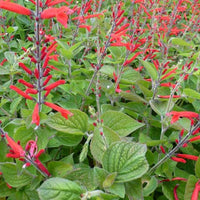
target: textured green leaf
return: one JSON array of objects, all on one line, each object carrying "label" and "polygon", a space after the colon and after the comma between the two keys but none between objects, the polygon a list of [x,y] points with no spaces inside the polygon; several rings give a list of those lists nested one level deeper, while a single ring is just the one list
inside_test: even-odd
[{"label": "textured green leaf", "polygon": [[0,163],[0,170],[3,174],[3,176],[5,180],[5,182],[9,184],[10,186],[15,187],[21,187],[30,184],[31,180],[32,180],[32,176],[25,173],[21,167],[20,171],[19,169],[15,163]]},{"label": "textured green leaf", "polygon": [[[195,187],[195,185],[198,180],[194,175],[190,175],[188,179],[186,184],[184,196],[184,200],[187,200],[191,199],[192,194]],[[199,197],[198,200],[200,198],[200,194],[199,193]]]},{"label": "textured green leaf", "polygon": [[125,196],[125,187],[123,183],[113,183],[115,184],[111,184],[113,185],[105,190],[108,192],[114,194],[120,197],[120,198],[124,198]]},{"label": "textured green leaf", "polygon": [[143,98],[136,94],[131,92],[129,93],[122,91],[120,92],[120,96],[127,100],[128,100],[136,102],[140,102],[147,103],[147,101]]},{"label": "textured green leaf", "polygon": [[195,175],[200,178],[200,156],[196,162],[195,167]]},{"label": "textured green leaf", "polygon": [[171,41],[172,44],[182,46],[192,46],[192,44],[190,44],[184,40],[180,38],[173,38]]},{"label": "textured green leaf", "polygon": [[191,98],[198,99],[200,99],[200,93],[195,91],[195,90],[189,88],[185,88],[183,91],[184,94]]},{"label": "textured green leaf", "polygon": [[81,199],[80,196],[83,192],[82,188],[76,183],[66,179],[60,178],[51,178],[47,180],[39,187],[38,192],[39,196],[41,200],[77,200]]},{"label": "textured green leaf", "polygon": [[95,128],[94,134],[90,144],[90,149],[92,154],[95,159],[96,160],[101,163],[103,155],[106,150],[107,146],[108,146],[114,142],[119,141],[120,139],[116,132],[115,132],[111,129],[105,126],[102,126],[103,130],[104,136],[101,136],[98,128]]},{"label": "textured green leaf", "polygon": [[6,199],[1,199],[1,198],[10,196],[11,195],[15,193],[15,189],[13,188],[8,188],[5,182],[1,182],[0,180],[0,189],[1,187],[0,192],[0,200],[4,200]]},{"label": "textured green leaf", "polygon": [[153,80],[157,80],[158,73],[154,65],[146,61],[142,60],[140,60],[140,61],[147,71],[150,76]]},{"label": "textured green leaf", "polygon": [[103,168],[106,170],[111,173],[113,172],[117,172],[116,182],[125,182],[133,180],[139,178],[148,171],[148,164],[145,157],[146,149],[146,145],[144,145],[137,143],[121,141],[118,142],[114,143],[108,148],[104,154],[102,161]]},{"label": "textured green leaf", "polygon": [[71,109],[70,111],[73,113],[73,116],[69,117],[68,120],[67,120],[58,113],[57,113],[54,115],[49,116],[49,117],[46,123],[52,128],[57,130],[61,132],[77,135],[82,135],[87,131],[88,125],[88,117],[85,113],[80,111],[80,110]]},{"label": "textured green leaf", "polygon": [[70,133],[61,132],[57,132],[59,133],[56,133],[56,138],[62,145],[67,146],[75,146],[79,144],[82,139],[83,136],[81,135],[75,135],[74,133],[74,135]]},{"label": "textured green leaf", "polygon": [[52,161],[48,163],[48,170],[52,176],[58,177],[62,177],[69,171],[73,169],[73,166],[70,164],[64,163],[66,162],[58,161]]},{"label": "textured green leaf", "polygon": [[150,195],[151,193],[155,191],[158,185],[158,181],[153,175],[149,181],[148,181],[146,186],[144,187],[143,192],[144,196],[146,196],[146,197]]},{"label": "textured green leaf", "polygon": [[114,173],[110,173],[106,178],[103,183],[103,187],[106,188],[107,188],[111,187],[114,182],[117,175],[117,172],[112,172]]},{"label": "textured green leaf", "polygon": [[137,122],[137,121],[125,114],[121,112],[115,111],[108,111],[104,113],[103,114],[101,117],[103,120],[104,125],[107,126],[113,130],[121,136],[126,136],[128,135],[139,128],[140,128],[145,125],[142,123]]},{"label": "textured green leaf", "polygon": [[[168,101],[162,101],[157,99],[155,100],[150,100],[150,105],[153,110],[158,114],[163,116],[165,115],[167,111]],[[170,110],[173,108],[174,104],[173,100],[168,108]]]},{"label": "textured green leaf", "polygon": [[137,83],[135,82],[141,79],[141,77],[140,73],[139,73],[131,68],[125,68],[125,69],[121,77],[120,83],[128,84],[132,84]]},{"label": "textured green leaf", "polygon": [[137,179],[137,180],[130,181],[126,183],[125,182],[125,187],[126,193],[129,198],[130,199],[137,200],[141,200],[143,196],[142,191],[143,193],[142,186],[142,181],[141,179]]}]

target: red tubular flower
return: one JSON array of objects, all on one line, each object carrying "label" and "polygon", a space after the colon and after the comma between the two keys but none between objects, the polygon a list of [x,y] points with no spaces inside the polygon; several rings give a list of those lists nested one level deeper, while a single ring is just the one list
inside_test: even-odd
[{"label": "red tubular flower", "polygon": [[46,77],[49,73],[51,70],[52,69],[46,68],[43,74],[43,77]]},{"label": "red tubular flower", "polygon": [[38,92],[38,90],[30,88],[26,89],[25,93],[27,94],[31,93],[29,94],[37,94]]},{"label": "red tubular flower", "polygon": [[52,103],[48,102],[44,102],[45,105],[61,113],[61,115],[67,119],[68,119],[68,115],[71,116],[74,114],[70,112],[70,111],[60,107]]},{"label": "red tubular flower", "polygon": [[21,68],[29,74],[32,75],[32,71],[23,63],[20,62],[19,65]]},{"label": "red tubular flower", "polygon": [[65,84],[65,80],[60,80],[58,81],[57,81],[44,88],[44,90],[51,90],[58,86],[62,84]]},{"label": "red tubular flower", "polygon": [[195,141],[200,140],[200,135],[198,136],[196,136],[190,139],[189,138],[189,142],[191,142]]},{"label": "red tubular flower", "polygon": [[32,118],[32,123],[37,125],[38,127],[40,123],[39,110],[39,105],[37,102],[36,104],[33,111]]},{"label": "red tubular flower", "polygon": [[83,25],[79,25],[79,28],[83,28],[87,29],[88,32],[92,32],[91,31],[92,26],[88,25],[81,24]]},{"label": "red tubular flower", "polygon": [[5,57],[0,64],[0,66],[4,66],[3,65],[7,60]]},{"label": "red tubular flower", "polygon": [[141,54],[144,52],[137,52],[132,58],[124,62],[123,66],[125,66],[129,64],[130,63]]},{"label": "red tubular flower", "polygon": [[13,85],[11,85],[10,88],[11,89],[15,91],[22,96],[27,99],[32,100],[33,100],[33,97],[30,96],[21,90],[17,87]]},{"label": "red tubular flower", "polygon": [[175,123],[180,117],[184,117],[189,119],[192,120],[193,120],[192,118],[200,119],[199,118],[199,114],[194,112],[188,111],[179,111],[181,112],[175,111],[171,111],[171,112],[166,114],[167,116],[171,116],[172,115],[171,123]]},{"label": "red tubular flower", "polygon": [[162,146],[160,146],[160,148],[163,154],[165,154],[166,153],[164,147]]},{"label": "red tubular flower", "polygon": [[174,188],[173,192],[174,196],[174,198],[175,200],[179,200],[177,193],[177,189],[179,185],[178,183]]},{"label": "red tubular flower", "polygon": [[56,5],[60,3],[66,3],[68,6],[69,4],[70,3],[65,0],[47,0],[45,3],[45,5],[49,6],[48,7]]},{"label": "red tubular flower", "polygon": [[43,82],[43,86],[47,85],[50,80],[52,77],[52,75],[48,75],[50,76],[47,76],[46,80]]},{"label": "red tubular flower", "polygon": [[26,86],[30,88],[34,88],[34,85],[30,84],[32,83],[29,83],[22,79],[19,79],[18,82],[21,83]]},{"label": "red tubular flower", "polygon": [[[119,84],[118,83],[116,90],[114,90],[118,93],[122,92],[121,91]],[[117,82],[118,78],[118,75],[117,77],[114,71],[113,74],[115,82]]]},{"label": "red tubular flower", "polygon": [[[167,98],[167,99],[171,97],[170,95],[157,95],[158,98]],[[172,95],[172,98],[180,98],[182,96],[180,95]]]},{"label": "red tubular flower", "polygon": [[195,185],[195,189],[193,191],[192,195],[191,200],[198,200],[198,198],[200,190],[200,180],[198,181],[197,181]]},{"label": "red tubular flower", "polygon": [[28,9],[18,4],[6,1],[1,0],[0,3],[0,8],[3,9],[16,13],[24,15],[30,15],[32,14],[31,10]]},{"label": "red tubular flower", "polygon": [[173,178],[171,180],[169,179],[164,179],[159,182],[166,182],[179,180],[182,181],[187,182],[187,179],[185,178],[180,177],[177,177]]},{"label": "red tubular flower", "polygon": [[44,19],[48,19],[56,17],[57,21],[59,21],[65,28],[67,27],[68,15],[73,14],[71,13],[75,12],[66,6],[63,6],[59,8],[49,8],[44,10],[41,14],[41,18]]},{"label": "red tubular flower", "polygon": [[35,164],[36,163],[38,168],[48,176],[52,176],[51,175],[45,166],[41,163],[39,159],[36,158],[35,160]]},{"label": "red tubular flower", "polygon": [[25,156],[25,152],[22,147],[18,144],[10,137],[9,137],[7,133],[6,132],[5,136],[7,140],[8,144],[11,148],[10,153],[9,152],[6,156],[8,157],[15,158],[21,158]]},{"label": "red tubular flower", "polygon": [[176,154],[177,157],[188,159],[197,161],[198,160],[198,156],[191,155],[185,154]]},{"label": "red tubular flower", "polygon": [[186,160],[182,159],[184,158],[171,157],[172,160],[176,162],[179,162],[186,163]]}]

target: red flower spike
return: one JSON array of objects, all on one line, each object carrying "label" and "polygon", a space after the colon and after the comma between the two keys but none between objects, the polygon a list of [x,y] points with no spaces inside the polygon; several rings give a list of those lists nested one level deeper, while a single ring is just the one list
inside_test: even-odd
[{"label": "red flower spike", "polygon": [[174,188],[173,190],[174,198],[175,200],[179,200],[177,193],[177,189],[179,185],[178,183]]},{"label": "red flower spike", "polygon": [[191,199],[192,200],[198,200],[199,193],[200,191],[200,180],[196,182],[195,187],[192,194]]},{"label": "red flower spike", "polygon": [[10,88],[11,89],[15,91],[22,96],[27,99],[32,100],[33,100],[33,97],[32,97],[25,93],[17,87],[13,85],[11,85]]},{"label": "red flower spike", "polygon": [[40,123],[39,110],[39,105],[37,102],[36,104],[33,111],[32,118],[32,122],[30,123],[36,124],[38,127]]},{"label": "red flower spike", "polygon": [[32,75],[32,71],[23,63],[20,62],[19,65],[21,68],[29,74]]},{"label": "red flower spike", "polygon": [[9,137],[7,133],[6,132],[5,136],[7,140],[8,144],[11,148],[10,154],[9,152],[6,156],[8,157],[15,158],[25,157],[23,156],[25,156],[25,152],[22,147],[18,144],[10,137]]},{"label": "red flower spike", "polygon": [[176,162],[179,162],[186,163],[186,160],[182,159],[183,158],[171,157],[172,160]]},{"label": "red flower spike", "polygon": [[28,9],[18,4],[6,1],[1,0],[0,3],[0,8],[3,9],[16,13],[23,15],[30,15],[32,14],[31,10]]},{"label": "red flower spike", "polygon": [[29,83],[22,79],[19,79],[18,82],[30,88],[34,88],[34,84],[33,86],[31,83]]},{"label": "red flower spike", "polygon": [[175,111],[171,111],[171,112],[166,114],[167,116],[171,116],[172,115],[171,123],[175,123],[180,117],[184,117],[189,119],[192,120],[192,118],[200,119],[199,118],[199,114],[194,112],[188,111],[179,111],[181,112]]},{"label": "red flower spike", "polygon": [[191,155],[185,154],[176,154],[177,157],[188,159],[197,161],[198,160],[198,156]]},{"label": "red flower spike", "polygon": [[71,116],[74,114],[72,113],[68,110],[60,107],[52,103],[48,102],[44,102],[45,105],[61,113],[61,115],[67,119],[68,119],[68,115]]},{"label": "red flower spike", "polygon": [[51,90],[58,86],[62,84],[65,84],[65,80],[60,80],[58,81],[57,81],[44,88],[44,90]]}]

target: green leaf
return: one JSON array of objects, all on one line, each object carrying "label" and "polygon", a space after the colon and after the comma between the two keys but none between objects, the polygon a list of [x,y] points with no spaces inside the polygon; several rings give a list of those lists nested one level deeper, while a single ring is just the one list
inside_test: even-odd
[{"label": "green leaf", "polygon": [[[162,116],[165,116],[167,111],[168,101],[163,101],[156,99],[155,100],[151,100],[149,101],[150,103],[151,108],[158,114]],[[174,103],[172,100],[171,103],[169,107],[168,106],[168,110],[171,110],[173,108],[174,104]]]},{"label": "green leaf", "polygon": [[191,98],[198,99],[200,99],[200,93],[195,91],[195,90],[189,88],[185,88],[183,91],[184,94]]},{"label": "green leaf", "polygon": [[106,188],[107,188],[111,187],[114,182],[117,175],[117,172],[112,172],[114,173],[110,173],[106,178],[103,183],[103,187]]},{"label": "green leaf", "polygon": [[18,97],[14,99],[10,105],[10,112],[13,113],[17,111],[19,109],[18,106],[20,103],[22,99],[22,97]]},{"label": "green leaf", "polygon": [[0,170],[3,174],[3,176],[5,180],[5,182],[9,184],[10,186],[15,187],[21,187],[30,184],[32,179],[32,176],[24,172],[22,168],[21,169],[14,163],[0,163]]},{"label": "green leaf", "polygon": [[103,187],[103,183],[106,178],[109,174],[105,169],[97,167],[94,167],[94,178],[98,186]]},{"label": "green leaf", "polygon": [[145,125],[142,123],[140,123],[135,120],[127,115],[121,112],[115,111],[108,111],[102,114],[101,119],[103,119],[103,123],[106,127],[107,126],[113,130],[121,136],[126,136],[133,132],[134,131],[140,128]]},{"label": "green leaf", "polygon": [[117,195],[121,198],[124,198],[125,196],[125,187],[123,183],[116,183],[112,184],[112,186],[106,189],[105,190],[110,193]]},{"label": "green leaf", "polygon": [[126,193],[129,198],[130,199],[137,200],[141,200],[143,196],[142,191],[142,180],[140,179],[136,179],[138,180],[135,180],[125,183],[125,187]]},{"label": "green leaf", "polygon": [[171,41],[172,44],[182,46],[189,46],[187,47],[192,46],[194,45],[190,44],[184,40],[180,38],[172,38]]},{"label": "green leaf", "polygon": [[80,164],[79,166],[66,174],[65,177],[66,178],[73,181],[80,182],[81,184],[82,185],[88,189],[86,190],[93,190],[97,187],[98,183],[94,178],[94,170],[88,166],[86,165]]},{"label": "green leaf", "polygon": [[124,72],[122,74],[121,78],[120,83],[129,84],[135,84],[139,79],[140,81],[141,77],[140,73],[139,73],[131,68],[125,68]]},{"label": "green leaf", "polygon": [[158,73],[154,65],[149,62],[142,60],[140,60],[140,61],[147,71],[150,76],[153,80],[157,80]]},{"label": "green leaf", "polygon": [[16,61],[16,57],[15,52],[8,51],[4,53],[5,58],[6,58],[11,65],[13,65]]},{"label": "green leaf", "polygon": [[131,92],[129,93],[122,91],[120,92],[120,96],[127,100],[128,100],[136,102],[140,102],[147,103],[147,101],[143,98],[136,94]]},{"label": "green leaf", "polygon": [[[191,199],[192,194],[195,187],[195,185],[198,180],[194,175],[190,175],[187,181],[184,194],[184,200],[188,200]],[[198,199],[200,198],[200,194],[199,193],[199,197]]]},{"label": "green leaf", "polygon": [[[15,193],[15,189],[13,188],[8,188],[8,187],[5,182],[1,182],[0,180],[0,189],[1,187],[0,192],[0,200],[5,200],[6,199],[6,197],[10,196]],[[5,198],[5,199],[3,198],[4,196]],[[1,199],[2,198],[4,199]]]},{"label": "green leaf", "polygon": [[51,175],[55,176],[56,177],[64,177],[64,174],[65,176],[67,172],[73,169],[73,166],[70,164],[64,163],[66,162],[58,161],[52,161],[48,163],[48,169]]},{"label": "green leaf", "polygon": [[111,53],[114,58],[117,59],[124,58],[125,57],[126,49],[125,47],[119,47],[111,46],[113,47],[109,47],[108,49]]},{"label": "green leaf", "polygon": [[112,143],[120,140],[120,138],[117,134],[116,132],[115,132],[111,129],[105,126],[103,126],[103,132],[104,136],[101,136],[98,128],[95,128],[94,134],[90,144],[90,149],[93,156],[95,160],[96,160],[101,163],[103,155],[106,150],[107,146],[111,145]]},{"label": "green leaf", "polygon": [[76,183],[66,179],[60,178],[51,178],[47,180],[38,188],[40,189],[37,190],[41,200],[59,200],[63,199],[72,200],[76,200],[81,199],[80,196],[83,192],[82,188]]},{"label": "green leaf", "polygon": [[146,149],[146,145],[130,142],[120,141],[113,144],[108,148],[104,154],[102,161],[103,168],[109,172],[111,173],[116,172],[117,172],[116,182],[125,182],[133,180],[139,178],[148,171],[148,164],[145,157]]},{"label": "green leaf", "polygon": [[69,133],[61,132],[57,132],[56,135],[56,137],[55,137],[62,145],[67,146],[75,146],[79,144],[83,137],[82,135],[78,135]]},{"label": "green leaf", "polygon": [[84,161],[87,156],[88,152],[89,143],[93,135],[91,134],[90,134],[87,139],[87,140],[83,146],[82,150],[79,157],[79,161],[82,162]]},{"label": "green leaf", "polygon": [[158,181],[153,175],[149,181],[147,181],[147,185],[144,187],[143,192],[144,196],[146,196],[146,197],[150,195],[151,193],[155,191],[158,186]]},{"label": "green leaf", "polygon": [[78,110],[72,109],[69,111],[73,113],[73,116],[69,117],[68,120],[67,120],[58,113],[57,113],[54,115],[49,116],[49,117],[46,123],[52,128],[57,130],[61,132],[67,133],[75,135],[82,135],[87,131],[88,127],[88,117],[85,113]]},{"label": "green leaf", "polygon": [[200,156],[196,162],[195,167],[195,175],[200,178]]}]

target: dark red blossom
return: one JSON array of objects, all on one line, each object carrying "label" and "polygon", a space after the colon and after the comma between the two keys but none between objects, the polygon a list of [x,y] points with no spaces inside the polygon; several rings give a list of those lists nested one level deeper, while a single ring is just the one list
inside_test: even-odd
[{"label": "dark red blossom", "polygon": [[52,103],[48,102],[44,102],[45,105],[61,113],[61,115],[67,119],[68,119],[68,115],[71,116],[74,114],[72,113],[68,110],[58,106]]},{"label": "dark red blossom", "polygon": [[2,0],[0,0],[0,8],[3,9],[13,12],[23,15],[30,15],[32,14],[31,10],[28,9],[18,4]]},{"label": "dark red blossom", "polygon": [[11,85],[10,88],[11,89],[15,91],[22,96],[27,99],[32,100],[33,100],[33,97],[30,96],[21,90],[17,87],[13,85]]},{"label": "dark red blossom", "polygon": [[9,152],[6,156],[8,157],[15,158],[20,158],[25,156],[25,152],[21,146],[17,143],[10,137],[9,137],[7,133],[6,132],[5,136],[7,140],[8,144],[11,148],[10,153]]}]

